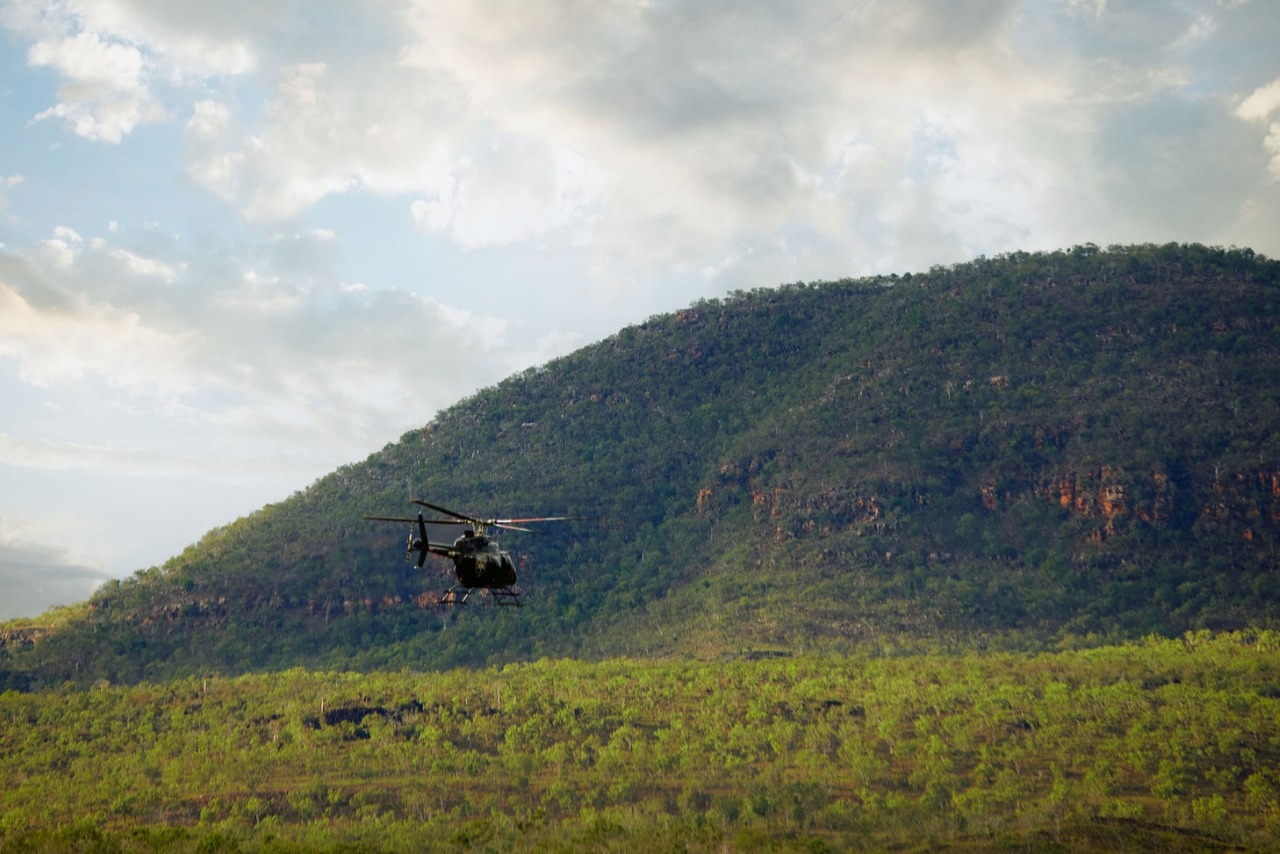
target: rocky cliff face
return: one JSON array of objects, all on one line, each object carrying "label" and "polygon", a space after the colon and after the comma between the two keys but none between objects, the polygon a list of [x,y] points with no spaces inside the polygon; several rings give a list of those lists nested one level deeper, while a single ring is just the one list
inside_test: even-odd
[{"label": "rocky cliff face", "polygon": [[1274,534],[1280,523],[1280,473],[1268,467],[1225,472],[1215,466],[1211,474],[1191,474],[1179,484],[1164,470],[1136,470],[1114,465],[1099,465],[1063,473],[1036,494],[1055,501],[1075,518],[1098,521],[1092,535],[1096,541],[1141,525],[1162,529],[1184,522],[1197,533],[1253,542],[1265,529]]},{"label": "rocky cliff face", "polygon": [[1156,470],[1134,472],[1122,466],[1100,464],[1095,466],[1070,470],[1054,478],[1047,487],[1035,491],[1036,496],[1055,501],[1073,517],[1099,522],[1090,535],[1097,541],[1140,524],[1156,527],[1166,526],[1175,515],[1178,492],[1167,472]]}]

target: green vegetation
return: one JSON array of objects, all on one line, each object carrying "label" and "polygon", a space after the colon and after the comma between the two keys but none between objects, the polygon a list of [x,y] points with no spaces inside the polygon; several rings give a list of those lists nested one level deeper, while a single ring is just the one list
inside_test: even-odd
[{"label": "green vegetation", "polygon": [[363,674],[301,671],[0,696],[0,851],[78,850],[674,850],[679,849],[898,850],[1275,850],[1280,839],[1280,636],[1273,632],[1199,633],[1114,647],[1037,654],[799,656],[721,662],[549,661],[472,670]]},{"label": "green vegetation", "polygon": [[[1276,628],[1280,612],[1280,264],[1239,249],[1170,245],[1012,254],[914,275],[784,286],[698,302],[475,394],[361,463],[345,466],[292,497],[218,530],[166,564],[104,587],[87,603],[43,624],[0,627],[0,688],[121,682],[292,668],[426,670],[559,658],[693,656],[705,659],[742,649],[853,653],[863,647],[1036,650],[1079,636],[1112,641],[1206,629]],[[420,573],[400,562],[404,531],[361,521],[361,513],[404,513],[413,494],[480,515],[575,513],[597,521],[557,527],[547,536],[510,535],[529,606],[514,614],[422,608],[419,599],[450,584],[437,561]]]}]

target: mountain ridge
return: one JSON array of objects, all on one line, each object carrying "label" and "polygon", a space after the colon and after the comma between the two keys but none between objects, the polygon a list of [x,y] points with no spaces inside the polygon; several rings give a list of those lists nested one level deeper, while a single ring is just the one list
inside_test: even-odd
[{"label": "mountain ridge", "polygon": [[[1116,637],[1276,623],[1280,596],[1275,545],[1280,536],[1280,372],[1280,264],[1243,249],[1168,244],[1009,254],[919,273],[756,289],[662,315],[470,396],[362,462],[344,466],[288,499],[216,530],[167,563],[106,586],[37,639],[6,642],[0,664],[16,684],[103,677],[118,680],[290,666],[441,667],[553,656],[684,655],[961,641],[1048,645],[1091,634]],[[414,495],[476,515],[569,513],[594,519],[503,544],[518,556],[528,606],[517,613],[424,607],[450,581],[400,564],[403,532],[362,521],[362,514],[401,513]]]}]

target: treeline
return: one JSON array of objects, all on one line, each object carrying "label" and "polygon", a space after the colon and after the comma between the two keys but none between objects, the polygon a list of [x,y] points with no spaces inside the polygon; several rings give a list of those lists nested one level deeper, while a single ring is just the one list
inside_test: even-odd
[{"label": "treeline", "polygon": [[1248,631],[1046,654],[778,657],[716,662],[556,661],[436,673],[321,673],[296,670],[231,678],[209,677],[76,691],[0,694],[0,851],[62,850],[461,849],[648,850],[750,848],[861,850],[1009,847],[1128,850],[1275,849],[1280,838],[1280,634]]}]

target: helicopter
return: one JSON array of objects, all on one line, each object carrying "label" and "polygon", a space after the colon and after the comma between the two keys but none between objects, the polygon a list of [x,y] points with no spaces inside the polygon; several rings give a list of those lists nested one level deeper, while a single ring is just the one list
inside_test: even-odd
[{"label": "helicopter", "polygon": [[[411,527],[406,544],[406,563],[413,562],[416,553],[416,568],[423,568],[428,554],[434,554],[448,558],[453,562],[457,584],[438,598],[438,605],[460,605],[468,602],[472,594],[478,590],[488,591],[495,604],[521,607],[520,592],[515,586],[517,581],[515,565],[510,553],[499,548],[487,533],[489,528],[539,533],[523,525],[529,523],[573,520],[581,517],[555,516],[500,519],[483,519],[461,513],[415,498],[412,503],[453,517],[449,519],[427,519],[420,510],[415,518],[365,515],[365,520],[409,523]],[[468,525],[452,545],[429,541],[427,525]]]}]

